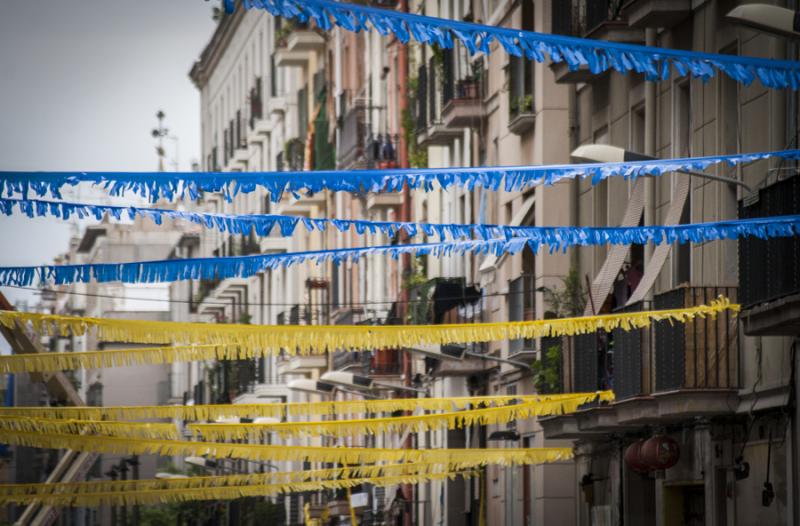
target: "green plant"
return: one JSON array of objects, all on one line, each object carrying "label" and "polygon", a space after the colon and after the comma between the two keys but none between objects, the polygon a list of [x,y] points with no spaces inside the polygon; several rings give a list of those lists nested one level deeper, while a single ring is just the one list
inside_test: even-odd
[{"label": "green plant", "polygon": [[420,148],[416,140],[416,123],[411,108],[415,108],[417,104],[417,93],[419,82],[418,77],[414,76],[408,79],[407,92],[407,107],[403,110],[401,120],[401,126],[409,165],[414,168],[428,168],[428,153],[425,147]]},{"label": "green plant", "polygon": [[556,392],[560,389],[561,377],[561,349],[560,345],[552,345],[545,350],[541,359],[536,361],[532,364],[533,374],[533,381],[538,393],[551,393]]},{"label": "green plant", "polygon": [[275,45],[278,47],[285,47],[287,42],[288,37],[295,28],[296,26],[294,20],[284,20],[284,24],[277,29],[275,33]]},{"label": "green plant", "polygon": [[522,114],[531,113],[533,109],[533,96],[530,94],[522,96],[511,99],[510,104],[510,110],[513,115],[518,115]]},{"label": "green plant", "polygon": [[420,258],[416,258],[414,266],[415,271],[404,278],[402,287],[407,290],[410,301],[407,312],[407,321],[412,324],[424,324],[429,322],[430,297],[435,287],[436,282],[427,278],[427,274],[423,262]]},{"label": "green plant", "polygon": [[562,279],[563,287],[559,288],[554,288],[543,286],[536,290],[543,293],[544,297],[544,302],[549,305],[550,309],[544,312],[544,318],[547,319],[577,316],[583,313],[586,303],[586,294],[582,285],[577,269],[571,268],[567,275]]}]

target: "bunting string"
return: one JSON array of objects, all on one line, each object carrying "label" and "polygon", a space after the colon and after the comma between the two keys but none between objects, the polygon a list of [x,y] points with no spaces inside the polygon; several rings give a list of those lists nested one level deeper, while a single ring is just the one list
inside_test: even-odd
[{"label": "bunting string", "polygon": [[294,417],[389,413],[400,411],[412,412],[417,410],[432,411],[448,411],[487,407],[500,407],[517,402],[539,404],[545,412],[552,414],[567,413],[566,407],[576,403],[581,405],[595,401],[610,402],[614,400],[614,391],[607,390],[594,393],[538,394],[532,395],[495,395],[471,397],[415,398],[377,399],[279,403],[164,406],[106,406],[0,407],[0,418],[64,419],[69,420],[138,420],[154,418],[165,418],[187,421],[211,421],[224,418],[253,418],[266,417],[281,420],[285,418]]},{"label": "bunting string", "polygon": [[54,336],[84,335],[90,330],[101,341],[153,344],[173,343],[180,345],[190,342],[203,345],[236,345],[259,348],[267,352],[278,353],[282,348],[288,353],[306,355],[344,349],[412,348],[424,344],[443,344],[496,341],[514,339],[566,336],[618,329],[627,331],[642,328],[659,321],[686,323],[696,318],[713,317],[725,311],[739,312],[740,306],[721,296],[707,305],[655,311],[625,312],[594,316],[513,322],[477,323],[425,325],[381,326],[346,325],[277,326],[263,325],[191,323],[66,316],[12,311],[0,311],[0,325],[13,329],[21,325],[29,327],[39,334]]},{"label": "bunting string", "polygon": [[443,473],[426,473],[370,478],[347,478],[246,486],[222,486],[203,488],[159,489],[122,492],[74,493],[54,493],[38,495],[10,495],[0,496],[0,504],[25,504],[36,503],[58,507],[78,506],[83,507],[97,507],[103,505],[146,505],[203,500],[231,500],[247,497],[263,497],[298,492],[328,490],[350,488],[363,484],[371,484],[375,486],[391,486],[403,484],[414,484],[437,480],[453,479],[457,476],[468,477],[473,475],[475,471],[455,471]]},{"label": "bunting string", "polygon": [[521,191],[539,184],[553,184],[566,179],[589,178],[596,183],[611,177],[621,176],[631,180],[646,175],[657,176],[676,171],[702,171],[717,165],[733,166],[765,159],[800,160],[800,149],[790,150],[696,157],[608,163],[563,164],[558,165],[380,169],[362,170],[336,170],[273,172],[17,172],[8,171],[0,172],[0,197],[14,197],[18,194],[27,199],[31,194],[62,199],[61,189],[66,186],[74,187],[82,183],[97,185],[115,196],[133,193],[149,199],[153,203],[163,199],[172,200],[184,198],[195,200],[204,192],[221,192],[228,201],[240,193],[249,193],[259,189],[267,191],[271,199],[277,203],[286,191],[296,198],[326,190],[356,193],[373,192],[397,192],[405,188],[431,190],[437,185],[443,189],[458,186],[471,190],[479,186],[490,190]]},{"label": "bunting string", "polygon": [[318,436],[323,435],[341,438],[399,432],[406,430],[417,433],[440,429],[444,427],[450,430],[476,425],[493,425],[528,419],[537,416],[548,416],[575,412],[585,402],[578,397],[551,402],[527,402],[498,407],[419,415],[378,418],[267,423],[255,423],[189,424],[187,429],[207,440],[219,441],[240,440],[256,440],[265,439],[275,433],[283,438],[303,436]]},{"label": "bunting string", "polygon": [[[394,417],[341,420],[259,423],[189,424],[188,429],[196,435],[211,441],[256,440],[266,439],[274,432],[281,437],[314,436],[354,437],[399,431],[408,429],[414,432],[423,432],[444,427],[452,429],[475,425],[492,425],[527,419],[537,416],[547,416],[574,412],[582,405],[598,397],[593,395],[542,401],[525,401],[519,404],[508,404],[496,407],[430,414]],[[0,417],[0,430],[34,432],[50,434],[93,434],[136,439],[179,439],[178,427],[173,423],[149,423],[91,420],[53,419],[22,417],[12,418]]]},{"label": "bunting string", "polygon": [[0,213],[12,215],[15,209],[29,217],[54,217],[67,220],[72,217],[102,220],[106,217],[116,219],[145,217],[160,225],[166,219],[182,220],[232,234],[266,236],[276,232],[285,237],[291,237],[300,225],[308,232],[324,231],[331,227],[342,233],[353,231],[359,234],[381,234],[392,237],[402,232],[411,237],[419,235],[435,236],[444,241],[473,238],[483,240],[502,238],[524,237],[536,253],[542,246],[548,246],[552,252],[576,246],[623,245],[653,243],[654,245],[680,243],[701,243],[710,241],[748,237],[767,238],[796,236],[800,233],[800,215],[729,220],[716,222],[659,226],[613,227],[519,226],[481,224],[454,224],[361,220],[346,220],[272,214],[236,215],[189,212],[176,210],[31,200],[0,199]]},{"label": "bunting string", "polygon": [[[14,484],[0,484],[0,497],[20,495],[45,495],[65,493],[74,494],[134,491],[193,489],[232,486],[243,486],[288,483],[347,478],[372,478],[424,474],[442,474],[453,470],[447,464],[437,463],[400,463],[342,467],[325,469],[278,472],[250,473],[227,475],[203,476],[190,476],[160,479],[116,480],[97,480],[73,482]],[[568,448],[564,448],[564,454],[567,459],[570,452]]]},{"label": "bunting string", "polygon": [[117,421],[71,420],[26,418],[6,418],[0,417],[0,431],[20,431],[28,433],[60,434],[71,435],[93,434],[134,439],[161,439],[174,440],[179,437],[178,429],[174,423],[136,423]]},{"label": "bunting string", "polygon": [[312,251],[264,254],[243,256],[158,260],[127,263],[102,263],[67,265],[50,265],[30,267],[0,267],[0,285],[30,286],[37,282],[41,284],[51,282],[57,285],[95,281],[99,283],[117,281],[125,283],[146,283],[169,282],[192,279],[221,279],[237,277],[245,278],[267,270],[283,268],[307,262],[318,264],[330,261],[337,265],[349,261],[355,261],[370,254],[385,254],[396,260],[403,254],[430,255],[437,257],[470,254],[517,254],[527,246],[527,240],[523,238],[512,238],[507,240],[487,240],[376,246],[368,247],[342,248]]},{"label": "bunting string", "polygon": [[570,459],[572,450],[562,448],[544,449],[539,448],[527,449],[392,449],[382,448],[293,446],[250,444],[235,444],[154,439],[134,439],[96,435],[79,435],[0,430],[0,443],[11,445],[51,449],[71,449],[75,451],[127,455],[139,455],[152,454],[164,456],[208,456],[212,458],[233,458],[255,461],[301,461],[335,463],[346,465],[411,462],[416,463],[441,463],[450,465],[454,469],[465,469],[489,465],[526,465]]},{"label": "bunting string", "polygon": [[[451,49],[458,40],[470,54],[480,53],[489,54],[494,41],[510,55],[542,62],[548,58],[555,63],[565,62],[571,71],[585,66],[594,75],[612,69],[623,74],[634,72],[642,74],[650,81],[667,80],[674,74],[681,77],[688,75],[706,81],[720,72],[745,85],[749,85],[756,77],[765,87],[797,89],[800,84],[800,66],[797,62],[699,52],[621,43],[553,34],[548,34],[433,17],[332,0],[243,0],[244,7],[265,9],[273,15],[305,22],[311,20],[321,29],[328,31],[335,25],[352,32],[366,31],[372,28],[384,36],[393,35],[404,44],[410,40]],[[230,9],[234,0],[225,0]]]}]

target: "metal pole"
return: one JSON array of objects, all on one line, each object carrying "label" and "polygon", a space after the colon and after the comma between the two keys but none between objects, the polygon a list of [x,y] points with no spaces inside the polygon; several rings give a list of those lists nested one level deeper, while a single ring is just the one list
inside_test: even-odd
[{"label": "metal pole", "polygon": [[[127,481],[127,473],[128,469],[126,459],[122,459],[119,466],[120,476],[121,481]],[[122,526],[128,526],[127,508],[127,504],[123,501],[121,508],[121,522]]]},{"label": "metal pole", "polygon": [[[140,466],[138,455],[133,455],[129,461],[128,461],[132,468],[132,474],[133,480],[139,480],[139,464]],[[140,507],[137,503],[133,507],[133,526],[139,526],[141,520],[140,511]]]},{"label": "metal pole", "polygon": [[[644,145],[645,155],[655,157],[656,151],[656,128],[657,124],[656,117],[656,83],[651,81],[645,81],[645,130]],[[644,210],[644,226],[652,226],[656,224],[655,208],[656,204],[656,182],[654,177],[648,175],[644,182],[645,203]],[[645,30],[646,46],[656,46],[656,28],[647,27]],[[645,270],[649,265],[653,255],[654,247],[652,243],[644,244],[644,252]],[[653,294],[651,289],[645,297],[651,301]]]},{"label": "metal pole", "polygon": [[[398,42],[398,86],[399,92],[398,96],[400,117],[401,122],[408,108],[408,47]],[[411,222],[411,195],[409,185],[405,184],[403,188],[403,196],[401,208],[401,221]],[[410,351],[403,350],[403,368],[404,382],[407,387],[411,387],[412,359]],[[401,168],[408,168],[408,146],[405,139],[405,133],[400,133],[400,139],[398,160]],[[402,319],[407,323],[409,291],[403,286],[401,293],[402,308],[398,309],[402,314]],[[412,270],[410,254],[403,254],[402,259],[402,278],[409,276]],[[404,484],[401,489],[408,503],[414,501],[414,487],[410,484]],[[403,526],[411,526],[413,521],[413,511],[409,505],[404,508]],[[412,437],[409,433],[401,447],[407,449],[412,449]],[[408,0],[400,0],[400,12],[408,12]],[[407,234],[402,241],[409,243]]]}]

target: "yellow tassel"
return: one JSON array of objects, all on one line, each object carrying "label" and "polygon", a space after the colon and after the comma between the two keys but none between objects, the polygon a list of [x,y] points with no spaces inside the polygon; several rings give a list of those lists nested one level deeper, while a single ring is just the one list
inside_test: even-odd
[{"label": "yellow tassel", "polygon": [[572,450],[568,448],[496,449],[437,449],[427,450],[345,447],[286,446],[252,444],[234,444],[172,440],[140,439],[87,435],[50,434],[0,430],[0,443],[50,449],[70,449],[83,452],[118,454],[155,454],[165,456],[207,456],[214,458],[235,458],[257,461],[302,461],[335,463],[346,465],[411,462],[452,464],[457,469],[464,469],[491,464],[504,465],[523,465],[557,461],[572,458]]},{"label": "yellow tassel", "polygon": [[537,416],[564,414],[576,411],[579,406],[597,398],[595,394],[583,397],[579,397],[550,401],[542,400],[498,407],[421,415],[379,418],[344,420],[312,421],[269,423],[189,424],[189,429],[207,440],[221,441],[253,439],[258,440],[268,438],[272,432],[282,437],[313,436],[324,435],[338,437],[354,437],[410,430],[414,432],[425,432],[446,426],[449,430],[475,425],[493,425],[531,418]]},{"label": "yellow tassel", "polygon": [[616,329],[630,330],[649,326],[654,321],[688,322],[696,317],[714,316],[726,310],[737,312],[740,307],[722,296],[708,305],[657,311],[619,313],[608,315],[533,321],[437,325],[331,326],[268,326],[233,324],[186,323],[65,316],[12,311],[0,311],[0,324],[12,328],[20,324],[29,326],[39,333],[58,336],[83,335],[92,329],[98,339],[109,342],[193,344],[208,345],[237,345],[247,349],[258,349],[265,353],[277,353],[283,350],[288,353],[315,354],[344,349],[371,349],[411,347],[423,344],[443,344],[561,336],[591,333],[598,330],[609,331]]},{"label": "yellow tassel", "polygon": [[100,492],[92,493],[60,493],[39,495],[35,494],[11,495],[0,496],[0,504],[16,503],[21,505],[35,503],[58,507],[74,506],[81,507],[97,507],[101,505],[144,505],[201,500],[230,500],[246,497],[262,497],[297,492],[343,489],[351,488],[363,484],[370,484],[376,486],[391,486],[403,484],[415,484],[435,480],[453,479],[458,476],[469,477],[474,475],[474,471],[454,471],[450,472],[366,478],[350,478],[273,484],[207,488],[155,489],[151,490]]},{"label": "yellow tassel", "polygon": [[[595,393],[574,393],[543,395],[517,395],[433,398],[406,398],[375,400],[358,400],[299,403],[238,404],[181,406],[132,406],[86,407],[63,406],[57,407],[0,407],[0,417],[17,418],[25,417],[36,418],[86,420],[138,420],[152,418],[164,418],[194,421],[207,421],[230,417],[247,418],[268,417],[280,419],[296,416],[362,414],[421,410],[432,411],[448,411],[473,407],[504,406],[514,402],[559,402],[581,405],[595,400],[606,402],[615,400],[612,390]],[[573,412],[566,409],[562,412]]]},{"label": "yellow tassel", "polygon": [[58,434],[93,434],[132,438],[155,439],[164,439],[173,440],[179,437],[178,429],[174,423],[133,423],[117,421],[71,420],[38,419],[34,418],[14,418],[0,417],[0,430],[7,431],[21,431],[31,433]]},{"label": "yellow tassel", "polygon": [[148,364],[167,364],[177,362],[216,360],[238,360],[259,358],[265,354],[257,350],[236,345],[210,345],[152,347],[123,349],[113,349],[97,351],[19,354],[0,357],[0,373],[41,372],[48,372],[81,369],[91,369]]},{"label": "yellow tassel", "polygon": [[0,484],[0,496],[25,495],[43,495],[63,493],[99,493],[125,491],[143,491],[169,489],[204,488],[231,486],[277,484],[315,480],[319,479],[366,478],[423,474],[433,474],[452,471],[447,464],[435,463],[402,463],[396,464],[353,466],[341,468],[241,474],[218,476],[198,476],[179,478],[131,480],[96,480],[84,482],[15,484]]}]

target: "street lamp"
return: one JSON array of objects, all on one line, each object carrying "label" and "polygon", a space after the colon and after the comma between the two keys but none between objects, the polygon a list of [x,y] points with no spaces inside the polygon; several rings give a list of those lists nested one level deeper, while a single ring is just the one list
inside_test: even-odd
[{"label": "street lamp", "polygon": [[[616,146],[597,144],[581,145],[570,153],[573,162],[604,163],[616,163],[638,161],[657,160],[657,158],[634,152]],[[677,172],[693,176],[740,186],[749,192],[752,192],[751,188],[743,182],[738,180],[704,173],[686,170],[677,170]]]},{"label": "street lamp", "polygon": [[342,371],[331,371],[323,374],[320,379],[322,382],[331,384],[360,391],[383,390],[391,390],[427,394],[426,390],[406,386],[402,386],[375,381],[373,378]]},{"label": "street lamp", "polygon": [[308,379],[296,379],[288,382],[287,387],[291,390],[311,394],[324,395],[331,396],[335,387],[331,384]]},{"label": "street lamp", "polygon": [[755,3],[741,5],[728,12],[724,17],[730,22],[747,26],[760,31],[776,34],[791,38],[800,38],[800,19],[797,12],[787,8],[765,4]]},{"label": "street lamp", "polygon": [[414,348],[407,349],[414,353],[422,354],[428,357],[441,360],[461,361],[468,357],[482,360],[508,364],[521,369],[530,370],[531,366],[525,363],[484,354],[467,351],[466,345],[449,344],[451,345],[425,345]]}]

